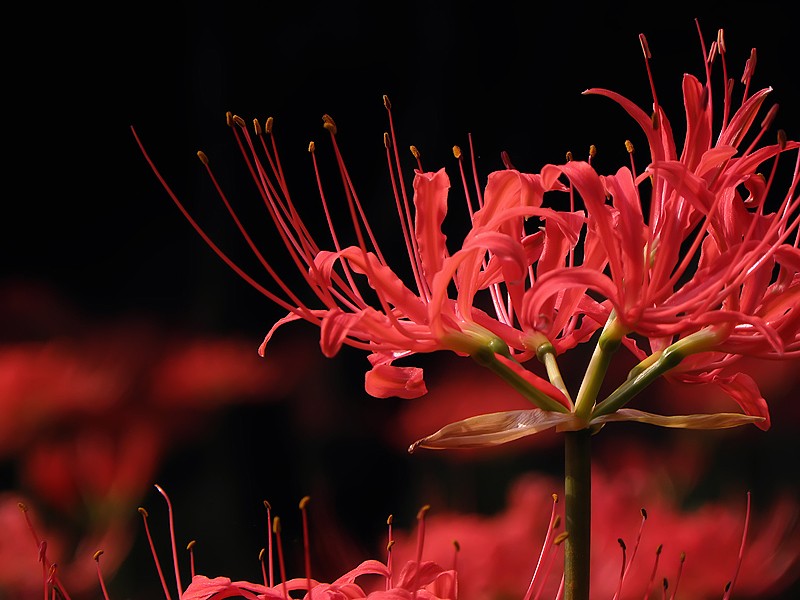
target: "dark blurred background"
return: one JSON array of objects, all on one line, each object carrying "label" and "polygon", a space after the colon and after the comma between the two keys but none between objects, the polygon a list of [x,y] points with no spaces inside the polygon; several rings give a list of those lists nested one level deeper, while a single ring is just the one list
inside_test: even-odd
[{"label": "dark blurred background", "polygon": [[[463,1],[455,2],[141,2],[102,7],[72,4],[6,9],[5,93],[5,197],[0,236],[1,342],[11,348],[59,339],[100,341],[125,323],[116,348],[121,363],[151,359],[167,345],[178,352],[186,339],[234,340],[252,348],[247,368],[258,369],[275,359],[281,366],[275,378],[243,390],[230,383],[230,403],[220,401],[184,435],[198,408],[189,402],[153,413],[175,422],[161,432],[162,456],[147,472],[169,491],[178,515],[179,543],[194,537],[209,573],[258,580],[257,556],[266,526],[263,498],[288,521],[284,528],[296,549],[300,530],[297,501],[311,493],[312,523],[328,530],[329,547],[374,551],[389,512],[408,527],[420,505],[434,499],[442,509],[493,512],[503,507],[506,489],[517,474],[534,469],[557,477],[562,467],[558,442],[466,459],[405,453],[413,428],[402,429],[409,401],[370,399],[363,390],[364,354],[347,349],[330,361],[320,355],[317,330],[302,323],[280,329],[265,360],[255,354],[265,332],[284,313],[240,279],[212,253],[176,209],[144,161],[131,133],[132,125],[172,187],[210,229],[216,241],[249,265],[238,233],[220,217],[219,201],[194,153],[204,149],[230,196],[243,204],[258,200],[224,121],[227,110],[249,119],[275,117],[275,131],[296,204],[316,210],[318,199],[306,145],[316,139],[325,170],[334,164],[320,116],[327,112],[337,120],[340,145],[362,199],[371,209],[390,199],[382,139],[387,123],[381,95],[390,95],[401,148],[417,145],[427,170],[456,166],[450,149],[473,135],[480,177],[503,167],[502,150],[520,170],[536,171],[545,163],[562,161],[567,150],[584,159],[590,144],[598,146],[597,170],[615,170],[627,161],[624,140],[641,140],[634,123],[608,99],[580,95],[589,86],[615,89],[649,110],[652,99],[637,34],[647,34],[659,98],[679,132],[683,121],[679,81],[683,73],[704,74],[696,18],[707,44],[724,27],[729,71],[737,81],[752,47],[759,49],[754,87],[774,86],[773,100],[782,106],[775,125],[800,138],[800,89],[793,24],[779,2],[719,2],[703,4],[580,3],[504,4]],[[797,468],[796,422],[786,418],[770,432],[696,435],[618,427],[615,431],[671,448],[677,438],[692,446],[707,445],[713,471],[691,502],[759,488],[755,503],[765,508],[784,491],[797,499]],[[137,526],[135,545],[114,584],[112,598],[143,598],[159,593],[146,545]],[[16,457],[25,452],[22,443],[1,459],[4,489],[32,493]],[[446,383],[458,358],[420,357],[429,374],[429,390]],[[161,500],[149,485],[134,502],[148,507],[167,551]],[[130,334],[150,331],[147,345],[130,343]],[[582,354],[565,368],[580,373]],[[445,416],[426,424],[431,431],[446,423]],[[404,153],[408,177],[416,163]],[[131,391],[126,411],[138,402]]]}]

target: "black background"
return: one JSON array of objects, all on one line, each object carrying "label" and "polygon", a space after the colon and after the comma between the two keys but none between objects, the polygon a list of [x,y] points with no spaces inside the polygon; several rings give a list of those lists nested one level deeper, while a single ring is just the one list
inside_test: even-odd
[{"label": "black background", "polygon": [[[380,2],[144,2],[98,6],[59,4],[9,12],[5,25],[3,207],[0,219],[0,283],[44,282],[87,314],[102,318],[134,313],[190,331],[239,333],[251,337],[255,348],[268,328],[283,313],[232,273],[193,232],[155,179],[135,144],[129,127],[134,126],[169,182],[200,218],[206,217],[221,245],[238,243],[238,234],[216,218],[217,199],[194,152],[204,149],[232,197],[253,195],[225,123],[226,110],[247,118],[274,116],[283,161],[300,197],[317,194],[306,148],[309,140],[326,141],[320,116],[329,112],[339,125],[339,140],[357,186],[365,198],[388,196],[382,135],[387,126],[381,95],[391,96],[401,146],[418,145],[427,170],[454,165],[450,147],[474,135],[481,175],[502,168],[501,151],[520,169],[534,171],[571,151],[582,159],[591,143],[598,146],[597,169],[615,169],[627,160],[624,139],[638,140],[635,124],[607,99],[580,95],[584,89],[597,86],[619,91],[645,108],[652,102],[637,34],[648,35],[659,97],[678,130],[682,119],[680,77],[687,71],[702,76],[702,56],[694,18],[698,18],[707,44],[725,27],[730,74],[737,79],[753,45],[759,53],[754,87],[774,86],[773,100],[782,106],[776,125],[800,137],[800,91],[793,23],[778,2],[721,2],[702,4],[602,3]],[[284,455],[280,434],[238,446],[242,437],[257,436],[259,412],[227,416],[204,447],[165,466],[164,480],[187,479],[186,490],[173,489],[179,505],[202,493],[214,507],[243,500],[259,507],[264,479],[276,472],[287,479],[276,494],[294,501],[306,492],[302,465],[330,473],[343,485],[337,496],[345,524],[371,520],[379,531],[385,513],[397,508],[378,504],[407,493],[408,459],[370,457],[370,436],[353,428],[321,441],[296,441]],[[354,369],[341,410],[357,409],[356,424],[391,413],[392,402],[378,408],[362,391],[363,355],[346,351],[328,367],[315,358],[313,368]],[[212,468],[239,472],[244,492],[232,493],[230,474],[218,486]],[[193,506],[184,518],[197,529],[208,525],[201,506]],[[300,332],[281,336],[307,335],[310,351],[318,355],[313,331],[298,325]],[[328,144],[320,143],[319,158],[333,165]],[[236,551],[228,548],[220,560],[235,565]],[[415,164],[407,153],[407,176]],[[226,465],[227,451],[237,466]]]}]

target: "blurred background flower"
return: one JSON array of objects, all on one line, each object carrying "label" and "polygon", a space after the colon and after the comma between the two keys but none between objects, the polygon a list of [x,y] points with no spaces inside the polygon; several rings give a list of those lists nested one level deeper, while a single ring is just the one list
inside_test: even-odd
[{"label": "blurred background flower", "polygon": [[[76,600],[100,598],[91,555],[101,546],[112,599],[159,598],[160,587],[135,509],[161,501],[151,485],[164,484],[175,503],[178,546],[197,538],[197,562],[206,574],[259,581],[258,552],[266,540],[265,498],[283,518],[290,573],[302,574],[302,543],[297,501],[311,495],[312,562],[319,579],[331,581],[368,557],[382,558],[387,516],[394,513],[398,531],[411,530],[418,507],[431,503],[431,531],[450,518],[454,532],[440,534],[449,558],[457,536],[464,561],[489,532],[496,548],[517,538],[531,549],[525,568],[508,574],[509,586],[525,585],[533,567],[563,461],[560,438],[549,433],[485,452],[406,452],[409,443],[459,417],[527,406],[477,366],[451,357],[424,357],[429,396],[413,400],[373,400],[364,393],[365,356],[345,349],[334,360],[323,360],[313,328],[299,324],[279,331],[265,360],[255,350],[279,311],[230,273],[183,221],[147,168],[129,132],[132,123],[180,189],[196,191],[196,207],[215,224],[214,201],[194,152],[228,147],[225,110],[274,118],[295,201],[318,198],[305,145],[324,134],[318,118],[325,112],[335,116],[350,169],[364,199],[389,197],[382,140],[385,115],[380,95],[390,95],[400,136],[420,149],[425,167],[454,166],[451,148],[473,133],[479,174],[502,168],[501,150],[523,171],[598,147],[593,163],[602,172],[627,161],[624,139],[644,148],[626,114],[579,92],[595,85],[617,90],[644,106],[650,99],[637,34],[647,34],[659,83],[659,101],[671,115],[681,115],[680,79],[685,69],[702,70],[693,19],[698,16],[707,36],[724,26],[731,72],[738,76],[752,46],[760,53],[754,86],[774,85],[773,99],[782,106],[775,123],[796,137],[800,127],[800,85],[789,74],[792,24],[777,1],[680,6],[602,5],[596,3],[496,6],[476,1],[413,2],[390,12],[380,3],[144,2],[117,14],[87,6],[61,5],[33,13],[23,4],[6,9],[20,40],[4,54],[7,100],[21,112],[6,119],[6,198],[0,248],[0,599],[23,600],[42,573],[16,502],[25,501]],[[719,597],[742,520],[745,493],[752,489],[754,522],[749,549],[764,587],[741,575],[741,597],[790,598],[799,595],[794,516],[800,494],[797,439],[796,364],[761,362],[751,371],[771,406],[771,431],[663,432],[640,425],[609,424],[595,444],[601,466],[594,503],[611,517],[599,520],[596,541],[607,541],[614,569],[621,559],[617,537],[632,546],[643,506],[650,515],[636,562],[645,571],[656,543],[665,545],[661,573],[672,578],[676,553],[687,551],[683,597]],[[655,412],[696,412],[699,397],[707,410],[735,408],[706,388],[657,383],[637,407]],[[214,152],[215,168],[239,196],[253,194],[239,159]],[[215,238],[237,253],[238,232],[221,219]],[[561,366],[566,378],[581,373],[586,358],[577,353]],[[160,511],[151,510],[152,527],[167,548],[166,523]],[[531,537],[507,524],[512,513],[530,528]],[[372,224],[395,227],[388,211]],[[620,377],[633,365],[614,362]],[[461,593],[470,584],[465,561]]]}]

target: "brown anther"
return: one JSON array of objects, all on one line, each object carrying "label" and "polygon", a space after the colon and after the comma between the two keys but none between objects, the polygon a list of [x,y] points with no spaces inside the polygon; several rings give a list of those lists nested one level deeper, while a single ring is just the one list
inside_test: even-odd
[{"label": "brown anther", "polygon": [[663,549],[663,544],[659,544],[659,545],[656,550],[656,554],[659,555],[660,555]]},{"label": "brown anther", "polygon": [[311,500],[310,496],[304,496],[299,503],[299,506],[300,510],[305,510],[306,507],[310,501]]},{"label": "brown anther", "polygon": [[651,115],[651,123],[654,130],[657,130],[659,127],[659,118],[658,113],[654,111]]},{"label": "brown anther", "polygon": [[625,146],[626,150],[629,154],[633,154],[634,152],[634,147],[631,141],[630,140],[626,140],[625,142]]},{"label": "brown anther", "polygon": [[279,534],[281,530],[279,517],[275,516],[273,520],[273,525],[272,530],[273,528],[273,533],[278,534]]},{"label": "brown anther", "polygon": [[412,145],[410,147],[411,154],[415,157],[413,158],[419,159],[421,155],[416,146]]},{"label": "brown anther", "polygon": [[459,146],[455,145],[453,147],[453,152],[454,156],[456,159],[460,159],[462,155],[462,152]]},{"label": "brown anther", "polygon": [[257,560],[262,561],[264,560],[264,555],[267,549],[263,548],[259,551],[258,558],[259,559]]},{"label": "brown anther", "polygon": [[389,551],[390,551],[395,544],[396,543],[395,540],[390,540],[387,544],[386,548],[388,552]]},{"label": "brown anther", "polygon": [[770,109],[761,124],[761,128],[766,128],[770,126],[776,115],[778,110],[779,105],[775,103]]},{"label": "brown anther", "polygon": [[589,156],[593,158],[594,157],[596,156],[597,152],[597,147],[593,144],[591,144],[589,150]]},{"label": "brown anther", "polygon": [[559,545],[562,543],[569,537],[569,533],[566,531],[559,534],[555,539],[554,538],[553,545]]},{"label": "brown anther", "polygon": [[274,120],[275,119],[271,116],[266,119],[266,120],[264,128],[266,132],[266,133],[271,134],[273,129]]},{"label": "brown anther", "polygon": [[22,502],[18,502],[18,508],[23,512],[27,512],[28,510],[27,506],[23,503]]},{"label": "brown anther", "polygon": [[207,166],[209,164],[209,160],[206,154],[202,151],[198,151],[197,154],[198,157],[203,164]]},{"label": "brown anther", "polygon": [[260,136],[263,133],[262,130],[260,123],[257,118],[253,118],[253,124],[256,135]]},{"label": "brown anther", "polygon": [[391,138],[388,132],[384,132],[383,137],[384,145],[386,149],[390,149],[392,147]]},{"label": "brown anther", "polygon": [[557,503],[559,500],[558,494],[554,493],[553,492],[552,497],[554,502]]},{"label": "brown anther", "polygon": [[566,154],[566,161],[568,162],[572,162],[573,160],[573,155],[571,151],[567,151]]},{"label": "brown anther", "polygon": [[652,57],[646,37],[643,33],[639,35],[639,39],[644,55],[646,59],[651,59]]},{"label": "brown anther", "polygon": [[461,548],[459,543],[457,540],[453,540],[453,544],[455,548],[455,549],[459,553]]},{"label": "brown anther", "polygon": [[233,122],[233,114],[229,111],[227,112],[226,113],[226,122],[228,126],[232,126]]},{"label": "brown anther", "polygon": [[387,519],[386,524],[388,525],[392,525],[393,521],[393,516],[394,515],[390,514]]},{"label": "brown anther", "polygon": [[728,581],[725,586],[724,588],[724,592],[726,593],[730,590],[732,583],[731,581]]},{"label": "brown anther", "polygon": [[686,554],[685,552],[681,552],[680,557],[680,562],[683,563],[684,563],[686,558]]},{"label": "brown anther", "polygon": [[191,551],[194,547],[196,544],[196,540],[192,540],[187,544],[186,549],[187,551]]},{"label": "brown anther", "polygon": [[626,550],[627,549],[626,544],[625,544],[623,539],[619,537],[617,541],[618,543],[622,549],[622,550]]},{"label": "brown anther", "polygon": [[141,507],[140,506],[137,510],[142,516],[146,518],[149,517],[149,514],[145,508]]},{"label": "brown anther", "polygon": [[337,128],[333,119],[328,114],[324,114],[322,118],[323,120],[323,124],[324,128],[330,132],[335,135],[337,132]]},{"label": "brown anther", "polygon": [[417,519],[419,520],[423,519],[425,515],[430,509],[430,505],[424,505],[419,511],[417,515]]},{"label": "brown anther", "polygon": [[553,529],[559,528],[561,520],[561,516],[557,514],[553,522]]},{"label": "brown anther", "polygon": [[266,500],[264,500],[263,503],[265,507],[267,510],[271,510],[271,504]]},{"label": "brown anther", "polygon": [[387,95],[383,95],[383,102],[386,109],[391,109],[391,103],[388,96]]},{"label": "brown anther", "polygon": [[234,115],[233,118],[234,123],[240,127],[241,128],[245,128],[246,124],[243,118],[237,115]]},{"label": "brown anther", "polygon": [[95,561],[99,561],[100,555],[101,557],[104,553],[104,551],[102,550],[98,550],[93,554],[93,558]]},{"label": "brown anther", "polygon": [[645,520],[649,517],[645,508],[641,508],[642,509],[640,511],[642,516]]},{"label": "brown anther", "polygon": [[787,143],[787,135],[784,129],[780,129],[777,134],[778,144],[780,149],[785,150]]},{"label": "brown anther", "polygon": [[313,141],[311,141],[308,146],[308,152],[313,153],[315,152],[315,142]]},{"label": "brown anther", "polygon": [[665,592],[668,588],[668,581],[666,577],[663,579],[662,585]]}]

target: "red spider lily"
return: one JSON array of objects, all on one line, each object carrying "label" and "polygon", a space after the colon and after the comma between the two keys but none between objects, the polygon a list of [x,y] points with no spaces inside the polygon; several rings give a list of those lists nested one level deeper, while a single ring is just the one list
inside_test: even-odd
[{"label": "red spider lily", "polygon": [[[520,389],[537,405],[549,411],[567,412],[571,402],[557,386],[518,366],[537,354],[543,344],[560,351],[588,338],[603,322],[601,309],[582,292],[572,290],[533,313],[524,306],[523,295],[545,271],[574,260],[574,251],[585,220],[582,212],[559,212],[541,206],[545,192],[564,189],[554,169],[540,174],[524,174],[512,168],[490,174],[485,191],[477,190],[477,208],[467,201],[472,225],[459,249],[451,253],[441,226],[446,216],[450,180],[444,170],[425,172],[419,161],[413,184],[413,202],[408,199],[393,130],[385,136],[386,155],[397,212],[414,282],[407,285],[388,263],[371,228],[336,141],[336,127],[329,115],[324,117],[344,186],[344,195],[357,244],[346,246],[335,227],[318,171],[315,143],[310,146],[322,207],[331,233],[327,248],[312,235],[292,200],[278,157],[270,118],[265,129],[255,121],[255,139],[239,117],[229,115],[229,125],[288,254],[314,295],[318,308],[302,300],[281,278],[245,228],[216,179],[205,154],[199,154],[218,193],[252,251],[280,290],[280,294],[263,286],[216,245],[172,191],[136,138],[154,172],[185,216],[216,253],[244,279],[290,313],[272,327],[260,349],[261,354],[277,327],[302,318],[321,327],[320,345],[325,356],[335,355],[344,344],[368,351],[372,367],[366,376],[366,391],[374,396],[417,397],[427,392],[420,368],[396,366],[394,361],[416,353],[449,350],[462,355],[499,354],[495,367],[518,381]],[[602,269],[603,254],[591,253],[590,265]],[[581,321],[572,317],[579,311],[597,317]],[[491,309],[482,310],[480,296],[486,295]],[[588,235],[588,246],[597,245],[595,234]],[[462,167],[465,194],[470,197]],[[270,146],[265,139],[265,132],[273,139]],[[385,100],[391,124],[390,104]]]},{"label": "red spider lily", "polygon": [[[585,262],[550,265],[523,294],[520,321],[538,314],[551,314],[553,302],[572,296],[570,322],[606,322],[570,416],[535,409],[491,413],[456,422],[415,443],[411,448],[469,448],[500,444],[548,429],[570,430],[628,419],[667,427],[717,429],[752,423],[765,430],[771,426],[767,404],[752,377],[733,368],[744,356],[787,359],[800,357],[800,145],[779,132],[777,144],[758,147],[776,112],[771,109],[750,142],[745,141],[770,89],[749,94],[756,54],[752,53],[743,77],[744,91],[739,109],[733,109],[733,82],[728,79],[722,31],[709,52],[704,49],[706,84],[687,74],[683,86],[687,123],[683,152],[678,156],[670,122],[659,103],[650,77],[655,109],[652,117],[622,96],[599,88],[586,92],[610,97],[621,105],[643,129],[650,144],[651,162],[640,176],[633,162],[612,175],[600,176],[589,161],[571,161],[559,166],[549,165],[540,172],[541,180],[566,177],[571,198],[581,197],[586,209]],[[745,415],[725,413],[665,417],[623,407],[661,374],[686,383],[715,384],[740,406]],[[618,388],[598,404],[597,395],[611,357],[620,342],[640,361]],[[711,72],[716,57],[721,57],[725,85],[721,132],[712,140],[713,110]],[[789,187],[778,195],[775,212],[767,211],[767,197],[773,189],[779,160],[789,156],[793,166]],[[649,72],[650,54],[646,39],[640,36]],[[770,170],[767,179],[758,172],[763,166]],[[599,301],[589,301],[588,291]]]}]

